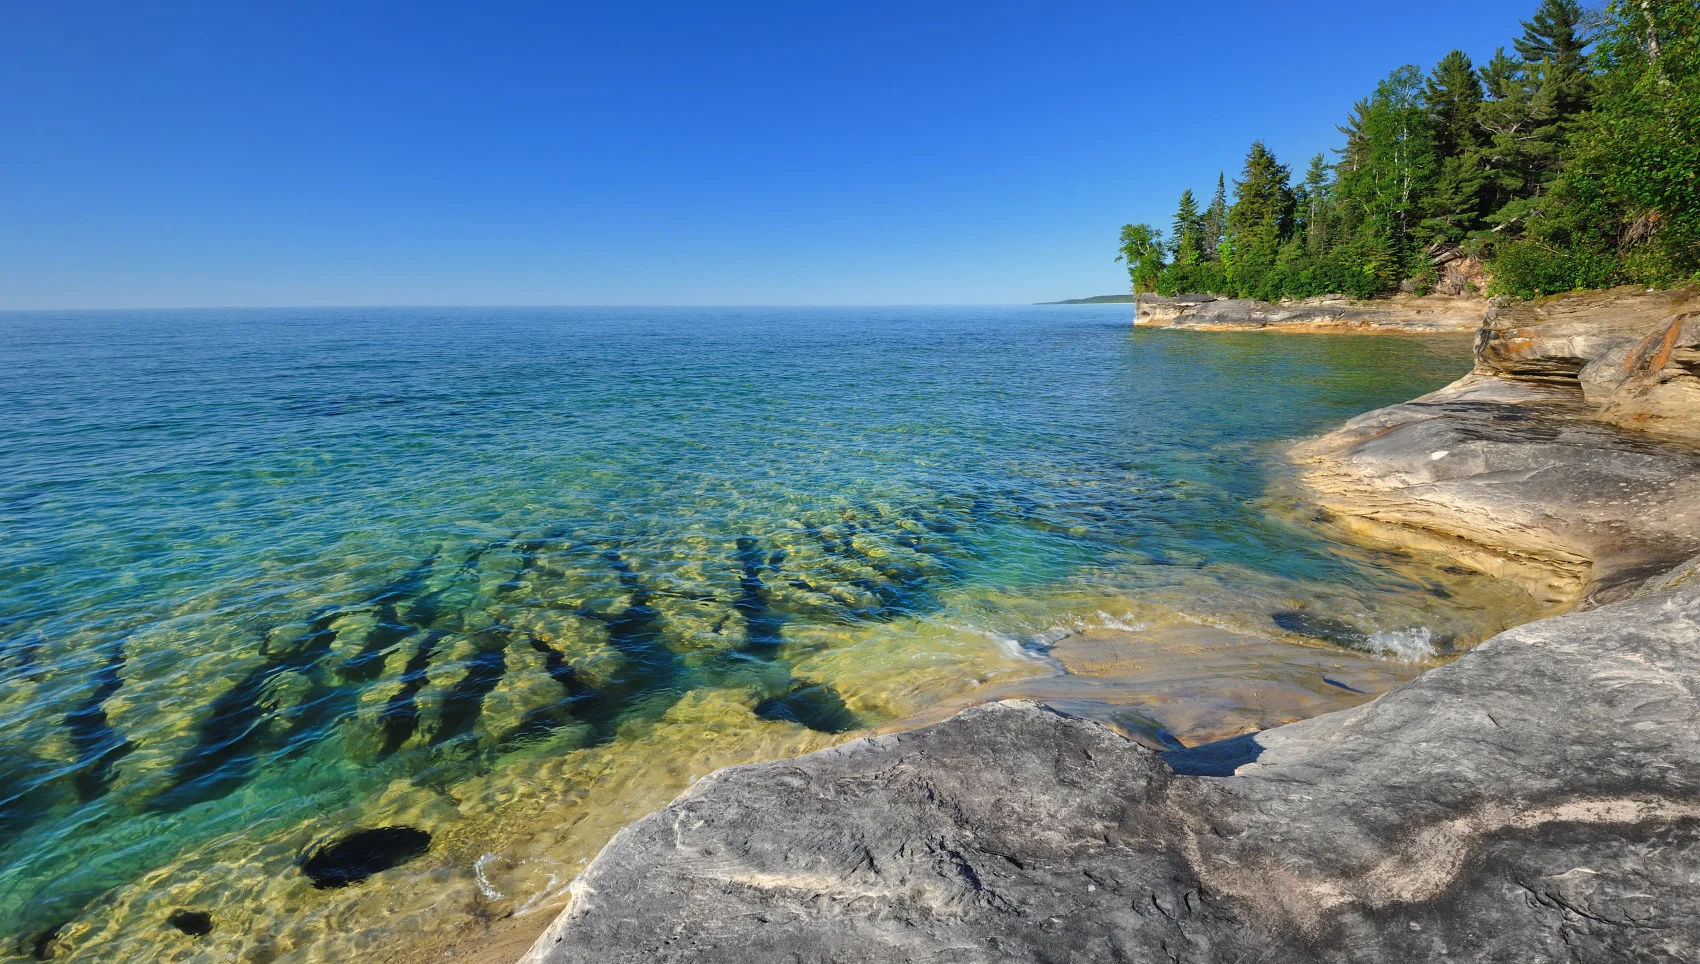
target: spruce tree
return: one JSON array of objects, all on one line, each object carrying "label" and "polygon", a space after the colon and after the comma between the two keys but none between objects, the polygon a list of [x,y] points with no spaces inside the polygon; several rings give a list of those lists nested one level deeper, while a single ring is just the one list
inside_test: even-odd
[{"label": "spruce tree", "polygon": [[1436,155],[1442,159],[1458,155],[1475,144],[1477,132],[1476,115],[1483,98],[1482,86],[1470,59],[1462,50],[1452,50],[1436,65],[1425,83],[1423,99],[1428,110]]},{"label": "spruce tree", "polygon": [[1218,184],[1211,202],[1204,215],[1203,226],[1204,255],[1209,260],[1217,257],[1219,248],[1225,236],[1227,219],[1227,206],[1225,180],[1225,174],[1219,171]]},{"label": "spruce tree", "polygon": [[1262,141],[1256,141],[1249,150],[1240,179],[1235,182],[1235,200],[1227,214],[1227,246],[1234,286],[1240,295],[1273,300],[1281,296],[1279,281],[1272,272],[1283,242],[1291,235],[1294,200],[1290,186],[1290,169],[1279,162]]},{"label": "spruce tree", "polygon": [[1479,120],[1484,88],[1467,54],[1455,49],[1438,63],[1426,81],[1423,98],[1428,112],[1439,169],[1435,184],[1423,206],[1423,219],[1415,231],[1420,239],[1433,243],[1456,245],[1482,226],[1488,179],[1479,150],[1481,135]]},{"label": "spruce tree", "polygon": [[1585,70],[1585,41],[1580,30],[1584,14],[1576,0],[1543,0],[1531,21],[1522,21],[1523,35],[1514,41],[1514,47],[1519,57],[1527,63],[1537,63],[1543,60],[1551,60],[1565,67],[1578,71]]},{"label": "spruce tree", "polygon": [[1172,226],[1172,233],[1175,263],[1183,264],[1195,263],[1203,259],[1205,223],[1193,194],[1188,188],[1182,192]]},{"label": "spruce tree", "polygon": [[1325,253],[1330,243],[1329,216],[1332,204],[1330,171],[1323,154],[1319,153],[1312,157],[1303,180],[1295,192],[1295,235],[1302,239],[1305,254],[1312,259],[1318,259]]},{"label": "spruce tree", "polygon": [[1588,43],[1581,30],[1584,14],[1576,0],[1544,0],[1531,20],[1522,22],[1524,34],[1513,42],[1518,57],[1533,68],[1538,67],[1540,80],[1554,88],[1551,93],[1558,122],[1567,121],[1586,108],[1590,97],[1590,77],[1585,49]]},{"label": "spruce tree", "polygon": [[1482,143],[1474,150],[1475,164],[1486,176],[1486,201],[1491,220],[1503,226],[1521,220],[1528,199],[1536,195],[1556,170],[1561,137],[1556,86],[1542,82],[1541,70],[1507,55],[1502,47],[1480,72],[1486,96],[1476,115],[1483,134]]},{"label": "spruce tree", "polygon": [[1336,190],[1349,242],[1355,246],[1356,266],[1374,276],[1376,285],[1386,290],[1402,282],[1418,265],[1414,245],[1436,171],[1429,117],[1422,97],[1423,79],[1420,70],[1408,65],[1395,71],[1378,86],[1372,97],[1355,105],[1353,115],[1344,129],[1349,139],[1340,164]]}]

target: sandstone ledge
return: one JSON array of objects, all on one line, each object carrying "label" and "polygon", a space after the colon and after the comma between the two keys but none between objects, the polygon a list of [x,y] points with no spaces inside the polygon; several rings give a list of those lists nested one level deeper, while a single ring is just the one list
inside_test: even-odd
[{"label": "sandstone ledge", "polygon": [[1341,527],[1376,541],[1442,550],[1476,568],[1520,581],[1547,605],[1595,604],[1624,596],[1636,584],[1700,550],[1700,399],[1700,292],[1615,291],[1574,294],[1527,303],[1495,303],[1477,336],[1473,374],[1428,396],[1362,415],[1334,432],[1294,449],[1309,491]]},{"label": "sandstone ledge", "polygon": [[1183,295],[1174,297],[1146,296],[1139,301],[1134,324],[1140,327],[1161,327],[1202,330],[1370,331],[1416,333],[1470,332],[1478,329],[1489,304],[1484,300],[1468,297],[1402,295],[1361,301],[1330,297],[1278,303],[1219,298],[1208,295]]}]

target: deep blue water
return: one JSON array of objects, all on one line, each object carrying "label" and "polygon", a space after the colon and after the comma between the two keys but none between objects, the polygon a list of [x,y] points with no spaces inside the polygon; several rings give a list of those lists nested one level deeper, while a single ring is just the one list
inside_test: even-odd
[{"label": "deep blue water", "polygon": [[[11,954],[92,955],[95,937],[136,957],[316,955],[336,933],[379,912],[371,886],[342,919],[327,902],[294,923],[286,903],[335,897],[281,888],[303,841],[332,827],[408,817],[468,854],[494,848],[480,830],[544,761],[600,760],[572,805],[591,806],[639,767],[656,767],[656,793],[697,765],[648,757],[725,726],[723,744],[759,756],[798,741],[891,721],[971,681],[1013,670],[997,642],[1116,613],[1172,609],[1265,631],[1271,604],[1316,608],[1375,631],[1408,629],[1407,603],[1427,589],[1362,552],[1335,546],[1265,503],[1282,442],[1442,385],[1469,367],[1463,340],[1134,331],[1126,306],[880,309],[343,309],[0,314],[0,841],[0,939]],[[294,936],[274,946],[197,944],[158,923],[168,905],[197,901],[237,910],[207,940],[232,939],[261,916]],[[445,857],[431,883],[471,875],[470,862]],[[534,829],[502,829],[509,844]]]}]

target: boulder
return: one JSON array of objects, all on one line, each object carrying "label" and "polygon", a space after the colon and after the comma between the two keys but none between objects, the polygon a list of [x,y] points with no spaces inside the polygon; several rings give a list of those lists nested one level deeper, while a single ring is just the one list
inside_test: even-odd
[{"label": "boulder", "polygon": [[1700,441],[1700,311],[1675,315],[1635,344],[1618,348],[1591,363],[1582,371],[1584,391],[1593,388],[1603,419],[1634,429]]},{"label": "boulder", "polygon": [[524,959],[532,964],[638,961],[1322,961],[1686,961],[1700,953],[1700,586],[1691,581],[1642,597],[1509,630],[1448,665],[1358,708],[1191,750],[1154,753],[1100,726],[1029,703],[992,703],[922,730],[855,741],[798,759],[730,768],[707,777],[669,806],[622,831],[573,884],[571,902]]}]

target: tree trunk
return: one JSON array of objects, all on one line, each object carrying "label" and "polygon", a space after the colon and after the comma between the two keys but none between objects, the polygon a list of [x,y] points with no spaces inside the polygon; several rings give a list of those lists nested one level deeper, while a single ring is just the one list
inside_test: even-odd
[{"label": "tree trunk", "polygon": [[1660,48],[1656,22],[1651,0],[1641,0],[1640,5],[1647,23],[1647,41],[1646,45],[1649,61],[1656,63],[1660,56]]}]

